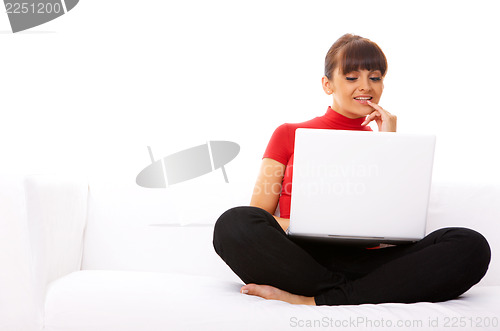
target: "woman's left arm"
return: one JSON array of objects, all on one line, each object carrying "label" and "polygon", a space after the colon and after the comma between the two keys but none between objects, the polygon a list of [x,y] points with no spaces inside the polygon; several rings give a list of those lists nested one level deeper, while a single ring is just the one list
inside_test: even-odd
[{"label": "woman's left arm", "polygon": [[372,121],[375,120],[378,126],[380,132],[396,132],[397,124],[397,116],[392,114],[385,110],[377,104],[373,103],[368,100],[368,105],[370,105],[374,110],[365,120],[361,125],[366,125]]}]

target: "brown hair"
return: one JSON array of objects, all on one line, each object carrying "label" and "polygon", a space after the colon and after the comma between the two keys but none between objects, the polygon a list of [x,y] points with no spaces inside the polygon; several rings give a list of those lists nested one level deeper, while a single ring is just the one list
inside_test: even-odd
[{"label": "brown hair", "polygon": [[387,60],[384,54],[378,45],[370,40],[353,34],[345,34],[334,43],[329,50],[325,58],[325,76],[330,80],[332,79],[334,70],[341,64],[341,71],[344,75],[350,72],[361,69],[370,70],[380,70],[384,77],[387,70]]}]

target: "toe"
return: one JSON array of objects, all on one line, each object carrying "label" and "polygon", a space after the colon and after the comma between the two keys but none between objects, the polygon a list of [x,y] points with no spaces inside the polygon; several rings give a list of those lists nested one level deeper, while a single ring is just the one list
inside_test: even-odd
[{"label": "toe", "polygon": [[248,284],[243,286],[242,286],[240,290],[240,293],[245,294],[250,294],[250,293],[255,286],[257,284]]}]

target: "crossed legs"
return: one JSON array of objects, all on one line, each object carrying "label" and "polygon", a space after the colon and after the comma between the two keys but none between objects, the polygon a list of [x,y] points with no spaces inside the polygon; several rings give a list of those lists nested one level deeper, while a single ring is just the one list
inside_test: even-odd
[{"label": "crossed legs", "polygon": [[[271,214],[257,207],[235,207],[222,214],[215,225],[213,242],[215,250],[236,274],[247,284],[258,284],[267,286],[257,287],[257,295],[297,303],[330,305],[394,302],[442,301],[454,298],[465,292],[482,278],[486,272],[490,258],[489,245],[482,235],[472,230],[461,228],[448,228],[437,230],[415,244],[397,246],[371,250],[358,247],[309,243],[297,243],[289,239]],[[255,285],[243,287],[252,294],[256,289]],[[281,298],[289,294],[294,295],[287,300]]]}]

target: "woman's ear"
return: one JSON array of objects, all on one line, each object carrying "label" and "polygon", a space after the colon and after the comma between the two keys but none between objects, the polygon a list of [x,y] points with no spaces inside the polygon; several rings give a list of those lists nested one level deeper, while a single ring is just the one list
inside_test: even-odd
[{"label": "woman's ear", "polygon": [[334,93],[334,90],[333,85],[326,76],[323,76],[322,79],[322,85],[323,89],[326,94],[330,95]]}]

